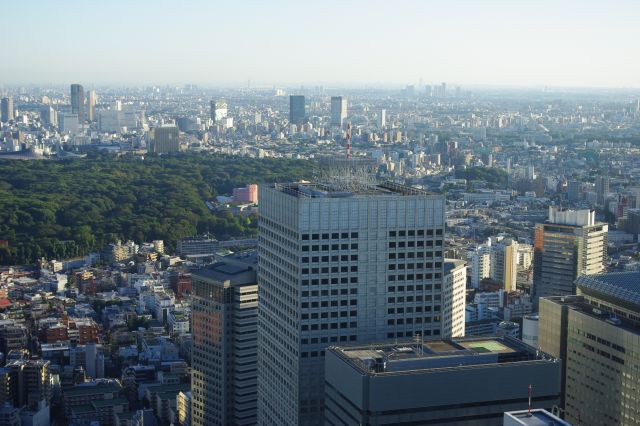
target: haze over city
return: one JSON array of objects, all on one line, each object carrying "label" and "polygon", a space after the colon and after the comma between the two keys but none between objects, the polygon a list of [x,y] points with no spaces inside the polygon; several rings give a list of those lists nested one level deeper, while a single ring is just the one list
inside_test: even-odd
[{"label": "haze over city", "polygon": [[0,84],[21,84],[64,83],[70,80],[82,80],[92,84],[166,84],[191,83],[214,86],[234,86],[286,84],[365,85],[394,86],[423,79],[427,82],[448,81],[455,84],[510,86],[640,87],[640,28],[637,23],[640,4],[635,0],[603,1],[482,1],[460,0],[442,2],[409,0],[391,1],[224,1],[134,1],[118,0],[105,2],[28,0],[2,3],[3,30],[9,47],[0,63]]}]

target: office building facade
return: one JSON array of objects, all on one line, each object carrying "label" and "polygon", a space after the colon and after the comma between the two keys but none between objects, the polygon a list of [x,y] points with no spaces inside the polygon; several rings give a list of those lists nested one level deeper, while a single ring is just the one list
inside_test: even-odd
[{"label": "office building facade", "polygon": [[637,425],[640,421],[640,403],[637,390],[640,376],[637,368],[640,349],[640,294],[637,284],[640,280],[640,272],[607,274],[578,278],[577,283],[579,295],[542,298],[540,302],[538,343],[542,350],[563,359],[563,406],[566,420],[575,424],[596,424]]},{"label": "office building facade", "polygon": [[309,425],[322,423],[324,398],[324,352],[329,345],[373,341],[390,338],[450,335],[450,330],[443,330],[444,220],[444,197],[397,184],[380,184],[344,187],[332,182],[260,185],[259,264],[260,297],[258,357],[259,425]]},{"label": "office building facade", "polygon": [[595,223],[595,212],[588,210],[565,210],[550,206],[549,211],[549,220],[544,223],[537,224],[535,230],[534,255],[534,275],[533,279],[535,302],[541,297],[568,295],[575,294],[575,281],[578,276],[598,274],[603,272],[607,253],[607,242],[608,224]]},{"label": "office building facade", "polygon": [[166,125],[168,126],[155,127],[151,132],[150,138],[151,152],[158,153],[180,152],[180,144],[179,131],[178,127]]},{"label": "office building facade", "polygon": [[215,123],[220,123],[222,120],[227,118],[228,112],[228,106],[226,101],[222,99],[216,100],[211,100],[210,105],[210,112],[211,120]]},{"label": "office building facade", "polygon": [[527,409],[529,385],[533,388],[532,408],[550,409],[559,402],[561,361],[538,351],[509,336],[487,338],[466,338],[439,340],[388,342],[377,344],[331,347],[326,351],[326,390],[325,425],[431,425],[492,426],[501,423],[505,411]]},{"label": "office building facade", "polygon": [[5,97],[0,100],[0,117],[2,122],[7,122],[14,119],[14,112],[13,97]]},{"label": "office building facade", "polygon": [[304,123],[306,119],[306,107],[305,96],[301,95],[290,95],[290,105],[289,120],[290,124],[295,125],[300,125]]},{"label": "office building facade", "polygon": [[256,363],[258,287],[256,281],[257,260],[255,250],[224,257],[222,261],[192,274],[193,297],[192,302],[193,339],[192,355],[191,426],[255,425],[257,410]]},{"label": "office building facade", "polygon": [[343,123],[347,116],[347,99],[343,96],[332,96],[331,99],[331,125],[334,126],[342,127]]},{"label": "office building facade", "polygon": [[70,89],[71,109],[72,114],[76,114],[78,118],[78,122],[81,124],[84,123],[85,115],[85,95],[83,86],[79,84],[72,84]]},{"label": "office building facade", "polygon": [[97,98],[95,90],[91,90],[88,92],[87,99],[87,117],[90,122],[93,122],[95,119],[95,107],[97,100]]}]

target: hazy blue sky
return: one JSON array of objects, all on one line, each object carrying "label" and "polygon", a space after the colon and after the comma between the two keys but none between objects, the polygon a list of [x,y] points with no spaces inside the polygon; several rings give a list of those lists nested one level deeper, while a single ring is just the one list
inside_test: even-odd
[{"label": "hazy blue sky", "polygon": [[416,83],[421,76],[425,83],[445,81],[456,84],[640,87],[640,0],[497,0],[439,1],[421,0],[353,1],[345,0],[253,1],[139,0],[1,0],[0,8],[3,45],[0,61],[0,83],[89,83],[194,83],[212,85],[246,85],[249,78],[254,85],[323,83],[388,84]]}]

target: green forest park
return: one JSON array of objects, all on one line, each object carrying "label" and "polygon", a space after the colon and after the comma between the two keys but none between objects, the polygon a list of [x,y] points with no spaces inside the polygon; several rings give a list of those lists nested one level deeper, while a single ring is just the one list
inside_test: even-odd
[{"label": "green forest park", "polygon": [[204,202],[248,183],[296,180],[311,176],[310,165],[307,161],[280,159],[257,159],[195,154],[159,157],[151,156],[141,160],[133,157],[94,153],[85,158],[56,161],[0,161],[0,265],[31,263],[42,257],[60,259],[78,256],[103,249],[110,241],[132,239],[139,242],[162,238],[169,249],[174,248],[177,240],[183,237],[208,232],[220,239],[252,235],[256,234],[256,218],[234,216],[230,212],[212,213]]}]

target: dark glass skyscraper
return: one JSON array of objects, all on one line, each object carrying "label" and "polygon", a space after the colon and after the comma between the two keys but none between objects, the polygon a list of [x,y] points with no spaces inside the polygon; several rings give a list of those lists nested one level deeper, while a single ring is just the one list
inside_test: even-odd
[{"label": "dark glass skyscraper", "polygon": [[2,122],[7,122],[14,119],[13,99],[11,97],[1,98],[1,118]]},{"label": "dark glass skyscraper", "polygon": [[71,84],[71,106],[73,114],[77,114],[78,118],[78,123],[84,123],[85,105],[85,100],[84,89],[82,85],[78,84]]},{"label": "dark glass skyscraper", "polygon": [[290,95],[290,111],[289,118],[290,124],[300,125],[304,122],[306,117],[305,108],[305,97],[302,95]]}]

